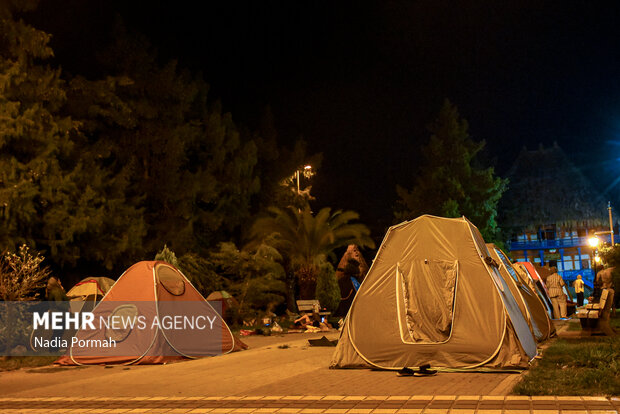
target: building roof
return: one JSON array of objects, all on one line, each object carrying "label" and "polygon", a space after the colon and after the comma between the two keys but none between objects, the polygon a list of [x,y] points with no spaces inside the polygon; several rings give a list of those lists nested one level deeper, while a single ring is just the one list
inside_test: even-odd
[{"label": "building roof", "polygon": [[550,148],[541,147],[534,151],[523,148],[508,174],[509,187],[500,203],[500,216],[502,226],[507,230],[534,230],[541,226],[554,224],[558,226],[571,228],[582,227],[593,227],[608,225],[607,203],[599,191],[571,161],[555,142]]}]

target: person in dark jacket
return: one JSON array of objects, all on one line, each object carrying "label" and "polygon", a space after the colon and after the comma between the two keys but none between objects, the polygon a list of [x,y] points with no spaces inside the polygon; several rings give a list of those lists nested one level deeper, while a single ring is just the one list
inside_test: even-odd
[{"label": "person in dark jacket", "polygon": [[[48,280],[46,290],[46,299],[49,303],[49,308],[51,312],[64,312],[68,311],[68,306],[64,303],[69,300],[63,287],[60,281],[57,277],[52,276]],[[64,332],[64,328],[62,329],[57,329],[53,330],[51,345],[49,348],[49,353],[55,353],[60,349],[56,345],[62,338]]]}]

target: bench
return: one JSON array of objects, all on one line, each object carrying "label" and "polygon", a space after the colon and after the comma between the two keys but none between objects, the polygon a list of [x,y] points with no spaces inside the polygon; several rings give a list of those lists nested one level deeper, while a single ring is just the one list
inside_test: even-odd
[{"label": "bench", "polygon": [[583,331],[590,334],[601,333],[605,335],[612,336],[616,334],[609,324],[610,312],[614,297],[614,291],[609,289],[603,289],[601,295],[599,303],[592,303],[588,304],[577,312],[577,317],[579,318]]},{"label": "bench", "polygon": [[315,299],[311,300],[296,300],[298,311],[303,312],[315,312],[319,313],[319,315],[323,316],[327,316],[331,315],[331,312],[323,310],[321,308],[319,300]]}]

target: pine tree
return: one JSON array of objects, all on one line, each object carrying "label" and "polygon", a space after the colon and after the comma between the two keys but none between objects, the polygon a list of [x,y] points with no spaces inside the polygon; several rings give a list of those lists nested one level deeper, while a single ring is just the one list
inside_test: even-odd
[{"label": "pine tree", "polygon": [[496,220],[498,203],[507,185],[507,180],[497,177],[492,167],[484,168],[479,166],[477,156],[485,145],[484,141],[475,142],[469,135],[467,121],[461,118],[456,107],[446,99],[437,119],[430,127],[431,139],[423,149],[424,160],[417,176],[414,187],[410,190],[397,186],[398,199],[394,217],[400,221],[411,219],[423,214],[430,214],[447,217],[458,217],[464,215],[476,225],[487,240],[492,241],[496,238],[498,230]]},{"label": "pine tree", "polygon": [[[110,174],[96,150],[92,152],[83,130],[83,123],[69,115],[67,95],[69,88],[61,78],[61,71],[44,64],[54,54],[49,45],[49,35],[13,18],[12,12],[23,11],[23,3],[12,9],[5,1],[0,7],[2,30],[0,36],[0,109],[2,124],[0,139],[0,240],[7,249],[23,243],[45,252],[47,257],[57,265],[74,264],[79,260],[94,260],[111,268],[119,258],[136,249],[141,235],[140,212],[126,206],[124,195],[127,176]],[[139,220],[134,226],[127,226],[127,217]]]},{"label": "pine tree", "polygon": [[208,87],[204,81],[178,69],[176,62],[172,61],[162,66],[157,62],[156,55],[144,37],[126,33],[121,29],[115,35],[116,42],[102,56],[102,63],[111,75],[128,81],[117,85],[118,107],[128,115],[120,114],[114,125],[98,133],[99,141],[110,150],[109,157],[119,171],[122,166],[131,166],[131,181],[127,197],[136,200],[141,197],[139,204],[144,210],[147,234],[144,249],[153,252],[163,243],[168,243],[177,253],[204,252],[219,241],[227,239],[249,215],[251,197],[259,191],[259,181],[254,170],[258,149],[253,141],[243,141],[230,114],[223,112],[219,103],[210,105],[207,101]]}]

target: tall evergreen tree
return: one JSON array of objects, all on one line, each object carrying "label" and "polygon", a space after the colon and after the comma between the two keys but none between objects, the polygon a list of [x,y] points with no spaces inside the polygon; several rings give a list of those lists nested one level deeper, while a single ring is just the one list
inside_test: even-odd
[{"label": "tall evergreen tree", "polygon": [[109,74],[126,81],[116,86],[116,93],[119,99],[111,126],[97,132],[100,144],[109,149],[109,159],[118,171],[126,165],[131,169],[128,197],[142,200],[139,205],[143,207],[147,230],[144,249],[152,253],[166,242],[181,255],[188,251],[198,251],[226,239],[249,214],[251,196],[259,191],[259,182],[254,170],[257,148],[253,141],[242,141],[231,115],[223,112],[218,102],[210,106],[207,102],[208,86],[201,80],[179,70],[175,61],[160,66],[147,40],[139,35],[129,35],[120,28],[115,36],[116,42],[100,57]]},{"label": "tall evergreen tree", "polygon": [[0,136],[0,240],[7,249],[24,242],[44,252],[50,260],[59,265],[76,263],[79,259],[94,260],[111,267],[117,259],[136,247],[141,231],[140,224],[130,229],[124,224],[127,217],[139,218],[140,213],[128,208],[124,198],[126,177],[112,176],[85,143],[81,122],[72,117],[67,110],[67,85],[61,78],[61,71],[44,63],[54,55],[49,45],[49,35],[16,19],[13,15],[36,7],[36,2],[17,2],[13,5],[7,1],[0,3],[0,109],[2,126]]},{"label": "tall evergreen tree", "polygon": [[1,213],[0,234],[4,246],[26,243],[32,245],[43,240],[44,236],[41,227],[41,216],[48,211],[50,203],[56,196],[65,192],[66,182],[63,177],[60,159],[70,151],[69,133],[75,126],[70,118],[57,115],[65,100],[64,86],[59,75],[59,71],[37,63],[51,57],[53,53],[49,45],[49,35],[12,18],[15,8],[5,2],[0,4],[0,108],[0,209]]},{"label": "tall evergreen tree", "polygon": [[456,107],[446,99],[437,118],[430,126],[431,139],[423,149],[424,160],[421,165],[413,188],[409,190],[397,185],[398,198],[394,216],[400,221],[411,219],[423,214],[430,214],[448,217],[457,217],[464,215],[476,225],[487,240],[495,240],[498,230],[496,219],[497,213],[497,205],[507,185],[507,180],[497,177],[492,167],[484,168],[480,166],[477,156],[485,145],[484,141],[475,142],[469,135],[467,121],[461,118]]},{"label": "tall evergreen tree", "polygon": [[110,264],[110,255],[87,244],[86,239],[99,241],[111,237],[118,246],[124,237],[112,231],[105,224],[118,220],[110,207],[116,200],[100,190],[110,186],[113,180],[87,157],[83,156],[79,142],[81,138],[80,124],[65,113],[67,99],[65,82],[61,79],[61,71],[46,65],[45,61],[54,55],[49,45],[49,35],[14,18],[14,13],[36,6],[36,2],[16,2],[14,6],[9,2],[1,2],[0,7],[0,116],[0,240],[7,249],[24,242],[44,252],[56,264],[73,263],[86,255]]}]

